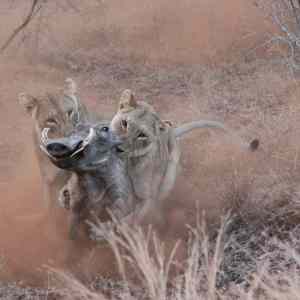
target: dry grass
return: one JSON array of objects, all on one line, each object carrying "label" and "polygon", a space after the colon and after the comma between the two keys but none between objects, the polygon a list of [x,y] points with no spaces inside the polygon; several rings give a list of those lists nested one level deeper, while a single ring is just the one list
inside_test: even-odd
[{"label": "dry grass", "polygon": [[[294,101],[297,94],[297,84],[291,86],[282,83],[282,89],[272,91],[255,80],[256,94],[264,89],[264,93],[269,94],[271,105],[268,109],[264,108],[265,101],[256,102],[255,113],[259,111],[266,112],[263,119],[258,113],[255,119],[256,124],[250,123],[249,128],[260,128],[260,137],[262,141],[262,149],[252,161],[245,155],[240,162],[238,155],[232,162],[233,170],[228,178],[224,178],[224,161],[228,165],[227,157],[218,157],[216,171],[220,173],[222,187],[217,187],[203,194],[209,198],[214,191],[217,201],[222,202],[223,208],[232,211],[220,220],[211,216],[209,210],[207,219],[199,214],[194,226],[189,227],[189,241],[184,244],[178,244],[171,250],[166,251],[163,241],[153,229],[146,230],[138,227],[134,228],[120,223],[117,231],[109,231],[99,223],[93,229],[99,240],[105,239],[114,252],[123,280],[115,286],[111,285],[108,299],[210,299],[299,299],[300,263],[300,219],[299,206],[300,202],[298,154],[299,144],[297,137],[299,133],[298,118],[298,103]],[[96,286],[81,285],[96,297],[99,289],[105,295],[108,291],[102,287],[103,282],[100,278]],[[180,246],[184,246],[187,254],[184,260],[176,261],[176,252]],[[287,101],[278,109],[273,101],[278,99],[276,92],[285,95]],[[237,78],[234,76],[223,85],[230,91],[231,86],[238,86]],[[267,73],[279,83],[277,78],[287,73]],[[242,79],[252,80],[254,74],[246,74]],[[206,203],[199,201],[200,210],[205,209]],[[213,160],[207,159],[204,166],[211,165]],[[217,180],[215,176],[208,181]],[[237,121],[232,117],[232,123]],[[245,99],[248,93],[246,89]]]},{"label": "dry grass", "polygon": [[[50,294],[55,298],[70,299],[210,299],[299,299],[300,236],[299,225],[300,218],[299,163],[298,154],[300,145],[297,139],[299,131],[298,79],[291,76],[283,66],[272,61],[257,61],[237,66],[229,66],[215,70],[205,67],[205,77],[203,73],[204,67],[173,66],[156,68],[127,62],[125,57],[118,65],[105,64],[106,58],[98,58],[93,71],[87,70],[80,75],[82,79],[98,77],[102,69],[101,76],[109,82],[109,73],[120,75],[112,84],[123,86],[132,83],[141,95],[151,97],[150,101],[167,116],[175,116],[182,119],[197,115],[214,115],[230,124],[246,137],[258,135],[262,142],[260,151],[251,159],[248,154],[234,154],[229,140],[226,147],[220,147],[225,140],[213,141],[210,135],[192,139],[192,149],[184,146],[183,159],[183,175],[189,177],[192,189],[194,183],[200,186],[197,192],[199,210],[207,210],[207,219],[193,215],[196,225],[189,227],[189,240],[179,242],[170,250],[165,247],[163,237],[153,229],[145,229],[121,224],[116,232],[107,230],[98,223],[93,229],[98,238],[105,239],[114,252],[122,278],[120,282],[98,278],[92,282],[81,282],[70,274],[55,271],[55,276],[63,285],[59,292]],[[24,289],[14,285],[10,287],[3,286],[2,295],[10,295],[12,300],[24,294],[25,299],[43,299],[46,290]],[[219,221],[208,208],[209,198],[222,210],[229,209],[233,213]],[[98,83],[95,87],[101,96],[117,93],[111,86],[103,86]],[[169,100],[177,95],[182,99],[173,110],[169,110]],[[187,254],[184,260],[177,261],[176,254],[180,247],[184,247]],[[152,100],[161,93],[167,97],[160,102]],[[178,208],[185,210],[189,199],[185,199],[184,205]],[[191,106],[188,110],[184,107],[186,102]],[[196,108],[201,108],[202,112],[198,113]],[[180,225],[185,228],[185,220]],[[186,145],[191,144],[187,138]],[[267,78],[269,85],[264,84]]]},{"label": "dry grass", "polygon": [[[156,228],[147,229],[120,224],[117,231],[108,231],[100,224],[95,224],[94,231],[98,239],[105,240],[114,252],[122,280],[99,277],[90,282],[80,281],[69,273],[52,270],[56,279],[50,286],[57,286],[54,290],[28,288],[13,284],[9,285],[0,284],[0,299],[171,299],[180,300],[203,299],[299,299],[300,237],[299,222],[300,195],[299,142],[300,128],[299,79],[297,73],[290,73],[283,60],[256,58],[250,61],[241,61],[224,65],[193,64],[183,60],[189,52],[176,56],[177,51],[161,51],[165,46],[156,51],[173,55],[162,63],[156,59],[152,60],[146,57],[154,49],[146,47],[149,42],[136,50],[135,46],[144,43],[145,34],[139,36],[130,31],[127,38],[125,31],[130,27],[127,11],[118,24],[112,25],[120,15],[110,19],[107,11],[102,11],[104,2],[98,0],[99,6],[91,15],[89,9],[82,11],[83,18],[74,35],[74,20],[78,21],[78,14],[70,16],[59,9],[57,16],[63,16],[52,29],[62,28],[56,35],[58,47],[52,47],[55,43],[47,36],[38,44],[39,56],[35,60],[34,44],[27,48],[33,62],[38,63],[36,69],[19,65],[13,69],[2,84],[3,97],[3,114],[0,120],[14,119],[16,112],[12,99],[16,89],[40,85],[43,80],[50,85],[56,85],[55,77],[74,76],[78,81],[90,107],[103,111],[106,117],[115,110],[117,100],[122,88],[132,88],[138,96],[153,104],[162,116],[179,124],[196,118],[212,118],[224,121],[244,138],[249,140],[258,136],[261,141],[260,151],[251,157],[234,149],[234,142],[213,133],[196,133],[183,140],[182,173],[178,183],[183,192],[174,191],[169,207],[180,212],[179,219],[168,217],[168,230],[182,239],[170,248],[167,242],[168,232],[164,235]],[[6,131],[12,134],[5,137],[2,147],[3,161],[7,163],[7,152],[11,151],[11,157],[16,158],[14,150],[28,143],[20,136],[17,148],[18,129],[27,136],[26,123],[19,113],[17,124],[5,121]],[[180,252],[186,254],[180,261],[176,255]],[[198,207],[198,217],[194,212],[195,200]],[[101,19],[97,14],[101,12],[108,17]],[[150,43],[155,39],[156,32],[152,32]],[[195,47],[195,62],[200,50]],[[10,84],[14,82],[17,77],[19,82],[12,88]],[[176,43],[178,34],[170,24],[170,29],[174,30]],[[218,45],[223,48],[223,41],[214,41]],[[16,197],[18,207],[23,199]],[[131,45],[127,45],[130,38],[135,42]],[[155,27],[162,24],[153,21]],[[206,218],[202,214],[202,210],[206,210]],[[9,169],[15,176],[15,169]],[[220,220],[222,212],[226,217]],[[189,236],[187,242],[182,236]],[[40,244],[40,236],[35,239]],[[186,228],[188,221],[192,224]],[[117,32],[123,26],[123,31]]]},{"label": "dry grass", "polygon": [[[150,101],[163,114],[171,118],[175,116],[180,121],[201,116],[212,115],[227,122],[243,136],[252,137],[258,135],[262,142],[260,151],[253,157],[232,153],[232,143],[214,140],[212,133],[195,140],[195,136],[183,142],[183,172],[192,188],[198,184],[197,197],[199,210],[207,210],[207,225],[201,213],[197,222],[194,214],[196,225],[189,228],[189,242],[180,241],[171,251],[164,246],[164,240],[155,229],[147,230],[122,224],[116,232],[106,231],[99,223],[94,229],[97,236],[105,239],[114,252],[122,278],[120,282],[99,278],[92,282],[81,282],[73,276],[62,272],[54,272],[64,287],[58,293],[54,293],[51,297],[66,299],[210,299],[297,299],[299,292],[300,243],[299,216],[300,195],[299,184],[300,173],[298,156],[300,145],[297,139],[299,135],[299,90],[297,80],[280,64],[271,60],[257,61],[217,69],[195,66],[171,66],[161,67],[141,66],[125,57],[119,60],[117,64],[107,63],[108,57],[95,59],[94,67],[78,73],[83,82],[88,82],[88,88],[94,87],[100,97],[116,95],[118,91],[113,87],[133,85],[142,97],[150,97]],[[13,299],[23,295],[27,299],[42,299],[49,292],[20,288],[14,285],[10,287],[4,286],[2,294]],[[221,208],[217,211],[231,210],[232,214],[219,221],[208,208],[210,202]],[[180,247],[184,247],[188,255],[181,261],[176,261],[176,253]],[[180,97],[176,107],[170,111],[170,102],[173,97]],[[187,209],[189,199],[185,199],[184,205],[178,207],[183,210]],[[110,85],[102,84],[110,81],[110,74],[116,74]],[[180,224],[184,228],[186,220]]]},{"label": "dry grass", "polygon": [[[98,237],[107,241],[114,251],[124,280],[115,287],[111,286],[110,299],[176,299],[180,300],[205,299],[213,300],[218,299],[298,299],[299,295],[300,265],[300,256],[299,252],[300,240],[299,226],[290,223],[288,228],[282,224],[283,220],[289,223],[288,218],[270,213],[266,213],[262,222],[256,214],[256,222],[253,221],[253,217],[246,220],[240,216],[232,216],[228,215],[222,219],[220,226],[209,230],[204,222],[198,220],[196,228],[190,228],[190,237],[187,247],[187,256],[184,262],[179,265],[174,258],[176,246],[168,256],[164,251],[164,247],[152,230],[145,232],[140,228],[132,228],[125,224],[118,224],[118,231],[108,231],[100,224],[95,225],[94,230]],[[84,285],[74,278],[63,273],[56,273],[67,288],[67,299],[104,299],[104,295],[95,289],[95,285],[91,287]],[[169,272],[173,268],[178,268],[177,272]],[[102,290],[101,279],[97,287]],[[136,276],[132,282],[132,275],[133,270]]]},{"label": "dry grass", "polygon": [[[281,215],[264,212],[261,216],[255,215],[246,219],[237,215],[233,216],[227,215],[221,221],[221,225],[208,229],[205,222],[198,220],[196,228],[189,228],[190,238],[187,244],[187,256],[184,262],[178,264],[173,255],[176,251],[176,246],[170,255],[166,255],[163,244],[153,230],[144,231],[138,227],[131,227],[125,224],[117,224],[117,231],[109,231],[100,224],[95,225],[94,230],[98,237],[107,241],[115,253],[123,277],[122,281],[117,282],[100,278],[89,284],[81,282],[70,274],[55,270],[51,270],[55,280],[56,289],[44,290],[21,288],[14,285],[0,287],[0,295],[10,295],[8,299],[50,299],[76,299],[90,300],[119,299],[176,299],[180,300],[205,299],[209,300],[222,299],[286,299],[290,300],[299,298],[300,262],[300,232],[298,224],[290,224],[289,220]],[[172,268],[178,271],[170,272]],[[131,276],[134,270],[135,276]]]}]

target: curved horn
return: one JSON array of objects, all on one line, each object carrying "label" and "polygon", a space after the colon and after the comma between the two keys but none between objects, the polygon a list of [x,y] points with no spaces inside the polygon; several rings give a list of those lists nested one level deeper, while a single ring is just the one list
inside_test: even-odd
[{"label": "curved horn", "polygon": [[75,156],[78,153],[85,149],[91,142],[96,134],[94,128],[90,128],[88,136],[84,139],[81,147],[73,153],[72,153],[71,157]]},{"label": "curved horn", "polygon": [[50,128],[47,128],[47,127],[43,129],[41,135],[41,140],[40,149],[48,156],[52,159],[56,160],[56,158],[49,153],[45,147],[49,140],[48,135],[48,131],[49,133]]},{"label": "curved horn", "polygon": [[83,143],[87,145],[88,144],[92,141],[95,136],[96,136],[95,129],[91,127],[89,131],[89,132],[88,136],[84,139]]},{"label": "curved horn", "polygon": [[45,128],[42,130],[41,137],[41,141],[43,145],[46,145],[47,141],[49,140],[48,135],[48,131],[49,133],[50,128]]}]

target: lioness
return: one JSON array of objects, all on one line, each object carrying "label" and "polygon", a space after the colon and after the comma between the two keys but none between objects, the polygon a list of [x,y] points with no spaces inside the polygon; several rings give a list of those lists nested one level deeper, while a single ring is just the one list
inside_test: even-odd
[{"label": "lioness", "polygon": [[252,150],[256,150],[259,144],[259,140],[253,140],[249,145],[245,143],[231,131],[226,129],[224,125],[219,122],[202,120],[185,124],[177,128],[173,128],[170,122],[161,120],[153,108],[148,104],[144,102],[136,100],[131,90],[125,90],[122,94],[119,104],[119,108],[110,125],[112,131],[121,138],[124,142],[118,146],[124,153],[120,154],[127,160],[128,168],[128,175],[132,183],[133,189],[136,196],[144,201],[144,205],[139,217],[142,218],[151,208],[158,207],[163,199],[169,194],[175,183],[180,156],[179,138],[190,131],[197,128],[218,128],[226,131],[238,138],[244,148]]},{"label": "lioness", "polygon": [[[188,123],[178,128],[173,128],[170,122],[161,120],[158,115],[151,106],[143,102],[137,102],[134,97],[131,91],[127,90],[122,94],[120,102],[119,110],[111,122],[110,127],[111,131],[119,136],[122,143],[117,146],[118,151],[115,154],[115,161],[123,162],[118,170],[124,179],[125,174],[126,187],[130,189],[129,194],[133,196],[134,207],[130,207],[129,202],[123,201],[116,201],[116,203],[126,204],[121,207],[121,212],[118,218],[125,218],[129,221],[132,215],[140,220],[149,212],[153,206],[158,207],[160,203],[158,200],[164,199],[169,193],[175,182],[180,155],[180,149],[178,143],[178,138],[184,134],[195,128],[211,127],[226,130],[222,123],[211,121],[200,121]],[[80,142],[79,155],[74,160],[69,154],[63,155],[64,161],[68,160],[72,160],[72,169],[89,174],[89,178],[96,177],[85,165],[97,164],[97,162],[103,160],[103,155],[100,144],[94,142],[90,139]],[[78,196],[76,188],[82,184],[76,180],[76,184],[69,184],[64,191],[73,198],[74,202]],[[259,142],[255,140],[249,145],[242,142],[242,146],[255,151]],[[83,149],[87,149],[94,155],[82,155]],[[65,146],[73,142],[68,138],[64,143]],[[94,202],[93,196],[89,196],[88,202]],[[62,151],[67,148],[69,147],[62,147]],[[131,208],[131,216],[128,212]],[[118,186],[118,181],[114,186]],[[133,211],[138,208],[138,212]],[[117,176],[116,172],[113,173]]]},{"label": "lioness", "polygon": [[59,169],[49,162],[48,158],[42,152],[40,148],[40,141],[43,129],[48,128],[49,135],[53,137],[63,136],[70,132],[78,122],[84,121],[88,118],[88,114],[86,108],[80,101],[77,95],[77,90],[75,82],[69,78],[65,82],[64,92],[60,93],[47,93],[40,96],[33,96],[23,93],[19,94],[18,100],[25,110],[31,117],[33,122],[33,137],[34,147],[37,157],[43,184],[44,196],[48,209],[51,205],[51,197],[56,197],[57,189],[60,186],[66,181],[68,176],[67,173]]},{"label": "lioness", "polygon": [[108,207],[116,217],[121,218],[127,214],[134,210],[135,206],[132,201],[134,200],[131,186],[127,174],[127,170],[124,162],[117,156],[116,147],[120,142],[112,133],[109,129],[107,122],[102,122],[94,125],[82,124],[76,127],[72,134],[63,138],[52,139],[47,136],[48,129],[43,130],[41,145],[54,165],[60,168],[73,171],[73,174],[65,187],[61,190],[60,201],[65,204],[63,206],[71,211],[71,223],[69,233],[69,239],[76,239],[79,224],[85,219],[90,219],[91,213],[99,217],[105,208]]}]

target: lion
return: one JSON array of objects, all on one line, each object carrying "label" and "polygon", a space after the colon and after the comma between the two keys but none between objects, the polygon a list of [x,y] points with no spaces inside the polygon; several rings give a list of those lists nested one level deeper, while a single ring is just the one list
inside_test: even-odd
[{"label": "lion", "polygon": [[[229,132],[238,138],[220,122],[203,120],[185,124],[175,129],[170,121],[161,120],[153,107],[143,101],[136,101],[131,91],[127,90],[122,93],[118,111],[111,122],[109,130],[120,138],[113,158],[108,165],[108,174],[112,174],[110,182],[113,186],[128,189],[124,200],[107,202],[114,214],[115,210],[112,204],[119,204],[118,219],[132,222],[143,221],[144,217],[155,207],[160,212],[157,208],[168,195],[174,186],[179,167],[180,151],[178,139],[186,133],[196,128],[218,128]],[[88,175],[89,181],[96,182],[99,195],[104,184],[97,184],[97,176],[94,170],[86,166],[97,164],[97,172],[104,173],[98,161],[103,161],[104,152],[100,150],[104,145],[89,138],[81,138],[79,144],[72,136],[58,142],[64,146],[59,148],[59,152],[61,167]],[[79,203],[85,204],[97,202],[97,197],[89,193],[95,189],[95,185],[85,190],[79,187],[87,186],[86,179],[77,176],[64,187],[61,193],[62,199],[73,206]],[[254,140],[249,145],[243,142],[240,144],[247,149],[254,150],[258,147],[258,140]],[[123,178],[123,187],[118,181],[112,184],[114,177],[118,179]],[[118,168],[111,167],[118,161]],[[49,143],[47,148],[53,156],[55,153],[49,149]],[[69,153],[66,149],[74,149]],[[154,214],[160,219],[160,214]],[[57,165],[58,161],[51,161]],[[57,142],[52,140],[51,145]],[[67,161],[70,166],[65,166]],[[91,131],[94,126],[90,126]],[[75,150],[76,155],[72,155]]]},{"label": "lion", "polygon": [[121,150],[120,155],[127,161],[128,175],[132,183],[135,196],[143,201],[142,209],[138,215],[141,221],[151,210],[155,208],[156,213],[151,215],[161,217],[157,213],[162,202],[170,193],[175,183],[178,171],[181,153],[180,149],[179,140],[185,134],[197,128],[217,128],[229,133],[235,137],[240,143],[243,148],[253,151],[258,148],[259,142],[256,138],[249,144],[242,141],[241,138],[232,131],[226,128],[224,124],[216,121],[202,120],[188,123],[178,127],[173,127],[172,122],[161,120],[153,107],[142,101],[137,101],[131,90],[125,90],[121,96],[118,110],[111,122],[110,127],[113,132],[123,140],[122,144],[117,147]]},{"label": "lion", "polygon": [[67,172],[60,170],[51,163],[40,148],[40,141],[43,129],[48,127],[50,136],[55,137],[63,136],[72,130],[77,123],[84,122],[88,119],[88,111],[80,100],[77,94],[77,87],[75,81],[68,77],[65,81],[65,86],[63,92],[52,92],[43,94],[39,96],[34,96],[24,93],[19,94],[18,99],[19,103],[32,118],[33,128],[33,138],[34,148],[37,158],[43,185],[43,196],[46,205],[49,209],[51,206],[51,199],[57,192],[57,188],[63,184],[67,180],[68,176]]}]

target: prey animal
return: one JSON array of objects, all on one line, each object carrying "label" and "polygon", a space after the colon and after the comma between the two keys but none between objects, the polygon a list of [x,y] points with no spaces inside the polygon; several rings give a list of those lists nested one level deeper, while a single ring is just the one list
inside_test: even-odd
[{"label": "prey animal", "polygon": [[47,136],[47,129],[43,131],[41,142],[41,147],[54,165],[62,169],[72,171],[72,175],[68,182],[61,190],[59,199],[62,205],[71,211],[71,217],[69,233],[70,239],[76,239],[80,223],[94,216],[98,217],[105,210],[110,210],[116,218],[121,218],[132,211],[134,206],[131,188],[131,184],[127,175],[126,163],[118,157],[117,153],[120,140],[110,131],[108,122],[101,122],[93,125],[87,123],[78,125],[76,129],[67,137],[52,139]]}]

